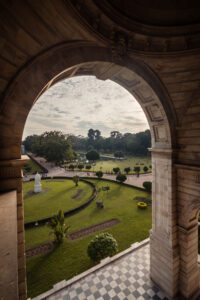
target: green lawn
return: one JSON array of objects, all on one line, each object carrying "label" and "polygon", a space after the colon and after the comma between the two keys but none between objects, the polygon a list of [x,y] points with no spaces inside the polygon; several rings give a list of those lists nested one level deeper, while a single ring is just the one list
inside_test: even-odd
[{"label": "green lawn", "polygon": [[[131,172],[128,174],[135,174],[134,170],[132,169],[136,166],[140,166],[141,172],[142,173],[144,173],[143,169],[145,165],[146,166],[149,168],[148,172],[151,172],[151,168],[149,167],[151,164],[151,157],[127,157],[127,158],[121,161],[117,160],[101,160],[97,161],[95,166],[90,169],[89,171],[97,171],[101,168],[104,173],[109,172],[113,172],[113,168],[118,166],[123,173],[125,167],[129,167],[131,168]],[[81,170],[84,171],[88,172],[88,170],[86,169]]]},{"label": "green lawn", "polygon": [[[79,213],[66,219],[66,224],[71,226],[69,232],[75,231],[87,226],[90,226],[112,218],[118,218],[121,223],[103,231],[110,232],[116,239],[119,246],[119,251],[126,249],[134,242],[143,240],[149,236],[149,230],[151,227],[151,206],[145,210],[141,210],[137,208],[135,197],[140,196],[150,198],[151,196],[145,192],[134,189],[130,187],[122,186],[116,183],[102,181],[90,180],[99,186],[110,185],[110,192],[100,192],[97,199],[103,199],[104,203],[104,209],[98,209],[96,206],[96,201]],[[94,233],[80,239],[72,241],[65,240],[63,244],[55,249],[52,253],[32,258],[27,260],[27,274],[28,296],[33,297],[47,290],[52,288],[52,285],[64,279],[69,279],[93,266],[93,264],[87,256],[87,246],[89,242],[97,233]],[[27,230],[25,234],[26,240],[26,247],[28,247],[48,241],[51,239],[48,234],[50,229],[43,225],[43,227]]]},{"label": "green lawn", "polygon": [[51,216],[57,213],[61,207],[63,211],[67,211],[79,206],[84,203],[88,200],[92,193],[92,189],[90,185],[86,183],[80,181],[78,186],[76,187],[74,182],[71,180],[64,180],[61,179],[57,180],[41,180],[42,188],[42,193],[34,194],[34,181],[28,182],[23,183],[24,203],[24,217],[25,223],[28,222]]},{"label": "green lawn", "polygon": [[[38,173],[42,173],[44,171],[38,166],[40,165],[38,165],[31,159],[30,159],[28,164],[24,167],[23,168],[23,173],[26,175],[32,174],[38,172]],[[28,167],[28,165],[31,169],[31,170],[27,172],[26,167]]]}]

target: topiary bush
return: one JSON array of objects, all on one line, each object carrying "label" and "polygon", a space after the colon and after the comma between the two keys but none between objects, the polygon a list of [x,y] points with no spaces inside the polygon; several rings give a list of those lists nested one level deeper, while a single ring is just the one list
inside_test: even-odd
[{"label": "topiary bush", "polygon": [[89,170],[91,169],[91,165],[86,165],[86,169]]},{"label": "topiary bush", "polygon": [[146,166],[144,166],[143,171],[146,173],[148,171],[148,167]]},{"label": "topiary bush", "polygon": [[119,167],[115,167],[114,169],[113,167],[113,171],[116,175],[120,170],[120,168]]},{"label": "topiary bush", "polygon": [[73,171],[75,167],[75,165],[71,164],[68,166],[69,169]]},{"label": "topiary bush", "polygon": [[147,192],[151,192],[152,190],[152,182],[148,181],[144,181],[146,182],[143,182],[143,186],[146,190]]},{"label": "topiary bush", "polygon": [[118,250],[118,246],[117,242],[111,234],[107,233],[101,233],[98,235],[92,240],[91,241],[88,246],[87,251],[88,256],[94,261],[96,262],[100,262],[100,260],[108,256],[113,256]]},{"label": "topiary bush", "polygon": [[124,167],[124,171],[128,174],[131,170],[131,168],[130,167],[126,167],[125,169]]},{"label": "topiary bush", "polygon": [[101,171],[97,171],[95,175],[96,175],[99,179],[103,177],[103,172]]},{"label": "topiary bush", "polygon": [[135,168],[134,166],[134,171],[137,175],[138,178],[140,173],[140,168],[141,167],[137,166]]},{"label": "topiary bush", "polygon": [[122,183],[127,180],[127,178],[125,174],[118,173],[116,177],[116,180],[120,182],[121,183]]},{"label": "topiary bush", "polygon": [[84,165],[83,164],[79,164],[78,167],[81,171],[84,167]]}]

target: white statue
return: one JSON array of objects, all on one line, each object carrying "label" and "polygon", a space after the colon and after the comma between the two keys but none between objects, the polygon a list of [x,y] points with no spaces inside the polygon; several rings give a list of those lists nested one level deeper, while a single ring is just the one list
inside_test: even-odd
[{"label": "white statue", "polygon": [[34,189],[34,193],[40,193],[42,190],[42,186],[40,182],[41,178],[40,174],[37,172],[37,174],[35,176],[35,182]]}]

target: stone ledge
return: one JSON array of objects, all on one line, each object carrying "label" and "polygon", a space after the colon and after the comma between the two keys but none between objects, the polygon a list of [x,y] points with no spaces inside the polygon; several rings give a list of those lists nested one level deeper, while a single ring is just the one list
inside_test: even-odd
[{"label": "stone ledge", "polygon": [[34,298],[31,299],[34,300],[45,300],[47,296],[48,297],[53,295],[53,294],[58,292],[58,291],[68,287],[78,281],[84,278],[94,272],[113,262],[130,253],[137,250],[142,247],[148,244],[149,242],[149,237],[141,242],[137,242],[133,244],[127,249],[119,253],[112,257],[108,257],[102,260],[101,261],[99,264],[72,278],[67,281],[66,280],[62,280],[62,281],[52,286],[54,288],[42,294],[37,296]]},{"label": "stone ledge", "polygon": [[22,155],[20,159],[18,159],[4,160],[0,161],[0,167],[22,167],[29,162],[30,159],[29,158],[27,155]]},{"label": "stone ledge", "polygon": [[191,165],[181,164],[175,163],[177,164],[174,164],[177,170],[178,169],[183,169],[191,171],[196,171],[200,172],[200,166],[195,166]]}]

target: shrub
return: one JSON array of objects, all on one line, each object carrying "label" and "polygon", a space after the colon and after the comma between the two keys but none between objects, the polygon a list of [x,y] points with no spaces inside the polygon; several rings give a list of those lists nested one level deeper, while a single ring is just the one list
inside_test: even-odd
[{"label": "shrub", "polygon": [[74,170],[75,166],[72,164],[70,164],[68,168],[72,170]]},{"label": "shrub", "polygon": [[147,192],[151,192],[152,190],[152,182],[148,181],[144,181],[146,182],[143,182],[143,186],[146,190]]},{"label": "shrub", "polygon": [[103,172],[102,171],[98,171],[97,170],[96,175],[99,179],[103,177]]},{"label": "shrub", "polygon": [[114,167],[116,168],[113,168],[114,173],[117,174],[120,170],[120,168],[118,167]]},{"label": "shrub", "polygon": [[122,151],[116,151],[114,154],[115,157],[118,158],[124,157],[124,155]]},{"label": "shrub", "polygon": [[148,171],[148,167],[146,166],[144,166],[143,171],[146,172]]},{"label": "shrub", "polygon": [[87,160],[92,161],[98,160],[100,157],[99,153],[98,152],[94,150],[91,150],[87,152],[86,155]]},{"label": "shrub", "polygon": [[86,165],[86,169],[89,170],[91,169],[91,165]]},{"label": "shrub", "polygon": [[139,178],[140,168],[139,166],[135,167],[134,166],[134,171],[137,175]]},{"label": "shrub", "polygon": [[125,174],[118,173],[116,177],[116,180],[120,182],[120,183],[124,183],[122,182],[126,181],[127,178]]},{"label": "shrub", "polygon": [[73,178],[73,180],[76,186],[78,186],[79,178],[78,174],[77,176],[76,174]]},{"label": "shrub", "polygon": [[97,201],[96,204],[98,208],[104,208],[103,202],[101,198],[100,200]]},{"label": "shrub", "polygon": [[78,169],[82,170],[84,167],[84,165],[83,164],[79,164],[78,167]]},{"label": "shrub", "polygon": [[67,227],[65,226],[64,221],[65,221],[64,214],[62,210],[61,209],[58,213],[58,214],[51,218],[51,220],[47,223],[48,227],[50,227],[53,231],[49,233],[54,235],[54,243],[59,244],[63,242],[64,237],[65,237],[67,232],[69,228],[69,226]]},{"label": "shrub", "polygon": [[26,165],[28,166],[25,166],[25,170],[26,172],[30,172],[32,168],[30,165]]},{"label": "shrub", "polygon": [[126,167],[125,169],[124,167],[124,171],[128,174],[131,170],[131,168],[130,167]]},{"label": "shrub", "polygon": [[87,250],[88,255],[93,261],[98,262],[105,257],[114,255],[117,251],[118,250],[118,246],[117,242],[110,233],[101,233],[95,237],[89,244]]},{"label": "shrub", "polygon": [[147,204],[144,202],[138,202],[137,204],[138,208],[142,209],[146,209],[147,208]]}]

